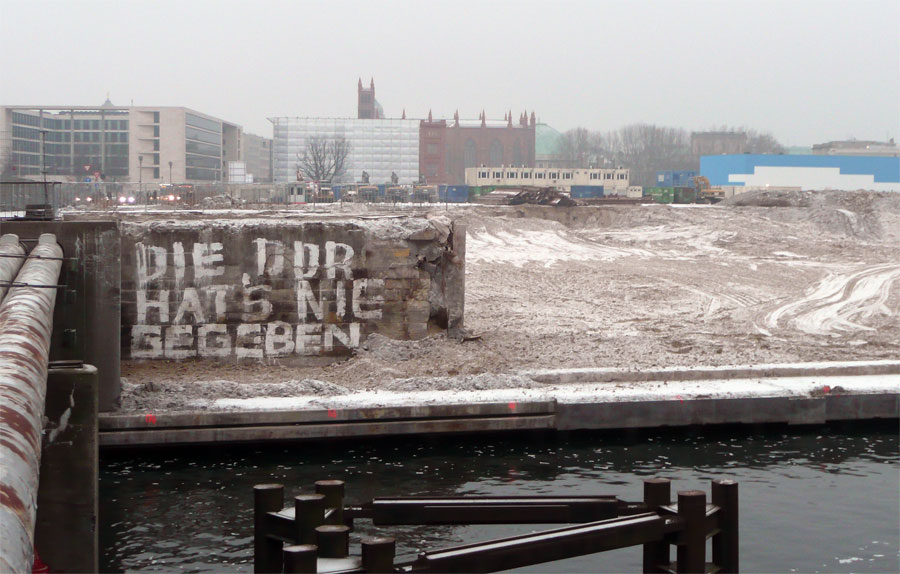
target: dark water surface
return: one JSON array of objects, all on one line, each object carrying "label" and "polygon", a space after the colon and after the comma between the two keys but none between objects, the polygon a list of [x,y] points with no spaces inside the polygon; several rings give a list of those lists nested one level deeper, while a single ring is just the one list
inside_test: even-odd
[{"label": "dark water surface", "polygon": [[[575,495],[614,494],[625,500],[642,500],[642,478],[657,476],[673,479],[673,491],[697,488],[708,492],[711,478],[732,478],[740,482],[741,568],[743,572],[900,572],[900,449],[896,423],[844,427],[824,427],[671,431],[667,433],[592,433],[423,439],[413,438],[272,446],[254,448],[210,447],[104,455],[101,467],[101,568],[106,571],[252,572],[252,486],[259,483],[280,482],[286,485],[286,498],[312,490],[313,481],[335,477],[347,481],[347,503],[360,503],[376,496],[419,495]],[[398,554],[544,529],[533,526],[396,527],[375,529],[368,522],[360,521],[353,538],[387,531],[398,538]],[[641,548],[630,548],[522,569],[528,572],[640,572]]]}]

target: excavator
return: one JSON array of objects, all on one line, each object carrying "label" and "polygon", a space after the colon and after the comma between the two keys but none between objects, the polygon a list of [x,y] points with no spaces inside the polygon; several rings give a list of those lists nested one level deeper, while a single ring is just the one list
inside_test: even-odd
[{"label": "excavator", "polygon": [[696,192],[696,203],[717,203],[721,201],[725,198],[725,193],[723,189],[711,187],[709,180],[706,176],[695,176],[693,179]]}]

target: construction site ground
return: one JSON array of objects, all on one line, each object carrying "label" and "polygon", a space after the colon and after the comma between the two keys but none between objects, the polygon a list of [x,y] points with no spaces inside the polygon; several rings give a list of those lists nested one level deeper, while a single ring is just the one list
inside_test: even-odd
[{"label": "construction site ground", "polygon": [[433,210],[465,221],[468,227],[465,328],[470,336],[462,340],[439,333],[419,341],[396,341],[374,334],[353,357],[322,366],[159,361],[123,362],[122,412],[200,410],[234,408],[215,404],[220,399],[348,395],[365,391],[467,391],[541,387],[527,372],[539,369],[602,368],[653,370],[676,366],[705,366],[897,359],[900,355],[900,194],[861,192],[750,192],[716,205],[634,205],[587,207],[441,205],[430,207],[333,206],[328,209],[359,210],[371,214],[397,209]]}]

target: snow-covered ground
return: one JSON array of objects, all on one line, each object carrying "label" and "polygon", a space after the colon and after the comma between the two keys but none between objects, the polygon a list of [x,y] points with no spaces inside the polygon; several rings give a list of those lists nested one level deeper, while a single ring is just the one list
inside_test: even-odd
[{"label": "snow-covered ground", "polygon": [[[438,334],[421,341],[394,341],[374,335],[352,359],[326,366],[205,364],[201,363],[124,363],[126,390],[123,409],[134,410],[150,401],[165,408],[177,408],[190,400],[249,399],[256,397],[324,396],[308,380],[334,384],[350,392],[485,391],[492,381],[535,369],[610,368],[641,370],[676,367],[898,359],[900,346],[900,194],[861,192],[788,193],[783,197],[741,197],[740,207],[726,203],[700,209],[634,206],[559,208],[530,206],[449,208],[449,215],[467,223],[466,328],[481,338],[460,342]],[[356,216],[392,212],[367,207]],[[442,205],[433,212],[448,214]]]}]

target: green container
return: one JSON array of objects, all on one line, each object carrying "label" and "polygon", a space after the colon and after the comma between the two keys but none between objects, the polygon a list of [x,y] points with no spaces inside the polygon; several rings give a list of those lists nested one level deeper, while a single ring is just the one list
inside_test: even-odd
[{"label": "green container", "polygon": [[650,189],[650,196],[656,203],[665,204],[670,204],[674,202],[675,196],[675,190],[671,187],[655,187]]},{"label": "green container", "polygon": [[687,204],[696,203],[696,189],[689,187],[676,187],[674,190],[674,203],[681,204]]}]

